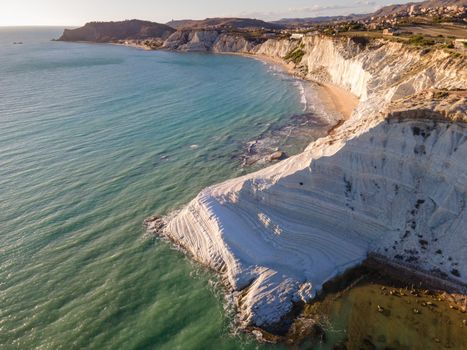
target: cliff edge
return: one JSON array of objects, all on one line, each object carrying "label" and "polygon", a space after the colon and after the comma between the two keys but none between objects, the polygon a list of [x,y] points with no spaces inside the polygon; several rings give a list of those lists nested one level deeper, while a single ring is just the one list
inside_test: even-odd
[{"label": "cliff edge", "polygon": [[440,50],[426,51],[397,43],[378,40],[362,43],[350,39],[313,36],[298,40],[274,39],[254,45],[213,31],[178,33],[169,37],[164,46],[175,49],[227,52],[236,51],[293,61],[298,74],[319,82],[329,82],[349,90],[360,98],[360,103],[350,118],[325,137],[310,144],[304,152],[254,173],[206,188],[183,209],[166,217],[148,220],[148,227],[155,232],[170,239],[190,253],[195,259],[219,272],[235,299],[241,324],[275,331],[284,321],[296,303],[309,302],[320,292],[324,283],[363,261],[369,253],[375,253],[388,259],[462,284],[467,282],[467,114],[467,73],[465,59]]}]

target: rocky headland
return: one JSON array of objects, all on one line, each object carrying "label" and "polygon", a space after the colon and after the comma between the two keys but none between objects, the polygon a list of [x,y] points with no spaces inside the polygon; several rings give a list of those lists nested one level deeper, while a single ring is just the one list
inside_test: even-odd
[{"label": "rocky headland", "polygon": [[149,229],[179,245],[196,260],[218,272],[236,302],[240,324],[280,333],[297,304],[309,303],[322,291],[323,285],[363,262],[371,254],[409,269],[424,272],[451,283],[461,290],[467,282],[467,126],[467,73],[465,56],[437,49],[428,50],[385,40],[311,35],[297,39],[287,38],[259,39],[231,31],[209,30],[175,30],[159,47],[170,50],[249,54],[281,61],[289,65],[295,74],[321,84],[333,84],[358,96],[359,104],[347,119],[340,122],[328,135],[313,142],[301,153],[256,172],[206,188],[182,209],[167,216],[148,219],[147,224]]},{"label": "rocky headland", "polygon": [[425,52],[396,43],[376,41],[362,45],[349,39],[314,36],[295,41],[290,39],[270,40],[258,45],[210,32],[183,35],[181,40],[168,39],[167,44],[171,49],[229,52],[233,51],[266,56],[285,60],[296,52],[299,57],[294,64],[296,72],[305,78],[342,87],[359,97],[360,103],[351,116],[327,136],[310,144],[304,152],[260,171],[207,188],[182,210],[167,217],[149,223],[149,227],[180,245],[196,259],[222,274],[236,300],[241,321],[244,325],[273,330],[286,319],[296,303],[309,302],[321,291],[323,284],[364,261],[371,252],[413,268],[422,270],[463,283],[467,282],[466,258],[467,254],[467,180],[463,160],[467,156],[466,71],[465,60],[441,51]]},{"label": "rocky headland", "polygon": [[167,25],[147,21],[135,20],[126,20],[128,21],[110,22],[92,22],[88,23],[82,27],[74,29],[65,29],[62,35],[58,40],[75,42],[79,41],[100,43],[113,42],[129,39],[133,41],[138,40],[148,40],[161,42],[167,38],[177,30]]}]

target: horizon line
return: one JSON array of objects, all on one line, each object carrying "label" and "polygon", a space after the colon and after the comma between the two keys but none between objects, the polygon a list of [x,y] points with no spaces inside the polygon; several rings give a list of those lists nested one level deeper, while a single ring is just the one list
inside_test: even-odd
[{"label": "horizon line", "polygon": [[309,18],[332,17],[342,17],[354,15],[362,15],[372,13],[364,12],[350,12],[350,13],[335,15],[302,16],[280,17],[273,19],[264,19],[257,17],[252,17],[239,15],[233,16],[218,16],[199,18],[194,17],[192,18],[183,18],[179,19],[173,18],[168,21],[158,21],[150,19],[133,18],[119,19],[100,20],[96,19],[86,21],[81,24],[0,24],[0,28],[9,27],[67,27],[65,26],[78,27],[83,26],[87,23],[94,22],[119,22],[129,20],[135,20],[148,21],[161,24],[166,24],[172,21],[179,21],[186,20],[201,21],[206,19],[219,18],[233,18],[254,19],[261,20],[265,22],[272,22],[281,20],[286,19],[304,19]]},{"label": "horizon line", "polygon": [[78,27],[81,25],[75,25],[67,24],[69,25],[53,24],[18,24],[4,25],[0,24],[0,28],[17,27]]}]

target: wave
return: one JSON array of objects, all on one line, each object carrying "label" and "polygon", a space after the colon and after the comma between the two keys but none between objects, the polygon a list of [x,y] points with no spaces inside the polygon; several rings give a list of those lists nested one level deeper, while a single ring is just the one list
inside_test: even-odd
[{"label": "wave", "polygon": [[308,105],[307,94],[305,88],[305,87],[302,81],[298,81],[298,80],[293,84],[298,87],[299,92],[300,96],[300,102],[303,106],[303,112],[307,112],[308,110]]}]

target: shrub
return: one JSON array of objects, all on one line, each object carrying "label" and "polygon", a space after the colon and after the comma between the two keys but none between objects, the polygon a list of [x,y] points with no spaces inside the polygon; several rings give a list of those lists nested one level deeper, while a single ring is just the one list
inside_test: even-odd
[{"label": "shrub", "polygon": [[369,44],[370,40],[367,37],[363,36],[354,36],[350,38],[352,42],[353,42],[359,46],[364,48],[365,47]]},{"label": "shrub", "polygon": [[294,62],[295,64],[299,64],[305,54],[305,51],[300,47],[297,48],[289,52],[285,57],[286,60]]},{"label": "shrub", "polygon": [[350,24],[350,29],[353,30],[361,30],[365,29],[363,25],[360,23],[355,23],[351,25]]},{"label": "shrub", "polygon": [[418,46],[430,46],[435,44],[435,42],[434,41],[430,39],[426,39],[423,35],[413,35],[409,38],[408,43],[410,44]]}]

